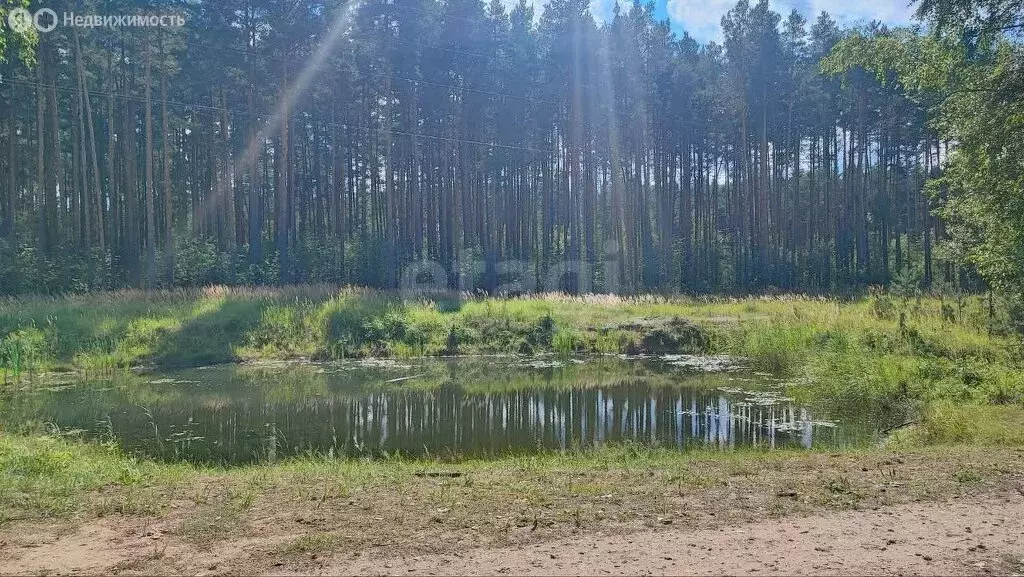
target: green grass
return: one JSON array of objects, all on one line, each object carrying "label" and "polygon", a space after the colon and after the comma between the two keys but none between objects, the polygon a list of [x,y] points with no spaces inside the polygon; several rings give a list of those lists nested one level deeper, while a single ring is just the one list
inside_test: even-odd
[{"label": "green grass", "polygon": [[0,369],[8,381],[43,371],[68,370],[94,372],[139,365],[163,367],[198,366],[224,362],[305,358],[324,360],[374,356],[389,357],[541,353],[726,353],[750,358],[755,368],[789,379],[792,394],[836,403],[897,405],[913,412],[935,402],[1021,406],[1024,402],[1024,355],[1019,337],[993,333],[986,300],[978,296],[962,299],[951,318],[939,298],[903,299],[883,294],[851,300],[789,296],[738,299],[726,298],[575,296],[552,294],[506,299],[453,296],[431,299],[409,299],[395,293],[325,286],[283,288],[224,288],[150,293],[128,292],[61,297],[31,297],[0,300]]},{"label": "green grass", "polygon": [[337,534],[324,532],[317,532],[298,537],[278,548],[278,552],[287,555],[293,555],[315,553],[323,553],[331,550],[342,540]]},{"label": "green grass", "polygon": [[987,446],[1004,446],[1017,447],[1024,446],[1024,408],[1017,406],[991,406],[972,404],[959,404],[948,401],[938,401],[928,404],[922,412],[920,423],[893,440],[901,444],[920,445],[964,444]]},{"label": "green grass", "polygon": [[[138,365],[195,366],[242,360],[308,358],[324,360],[354,357],[555,352],[642,352],[647,334],[661,329],[680,351],[700,352],[706,343],[679,340],[681,328],[668,321],[691,310],[678,302],[656,297],[616,298],[574,298],[554,295],[508,300],[461,298],[429,300],[405,299],[392,293],[314,286],[277,289],[211,289],[152,293],[128,292],[62,297],[29,297],[0,300],[0,367],[9,375],[55,370],[97,371]],[[619,326],[640,317],[655,317],[659,322],[641,326]]]},{"label": "green grass", "polygon": [[[986,304],[979,298],[970,298],[958,322],[943,321],[939,299],[900,301],[884,296],[847,301],[789,296],[741,299],[640,296],[635,297],[543,295],[509,299],[472,298],[406,299],[397,294],[320,286],[274,289],[226,288],[148,293],[134,291],[77,296],[8,298],[0,301],[0,362],[6,370],[96,369],[144,364],[182,366],[247,359],[324,358],[437,355],[446,353],[623,352],[655,344],[649,338],[674,351],[731,352],[754,357],[762,367],[781,374],[799,369],[811,353],[887,350],[954,359],[1006,360],[1010,339],[987,334]],[[677,319],[692,322],[701,332],[695,333]]]},{"label": "green grass", "polygon": [[105,488],[119,488],[116,494],[98,496],[95,505],[97,513],[155,513],[161,508],[161,500],[146,490],[153,485],[173,483],[197,472],[193,467],[155,463],[126,456],[111,446],[68,441],[47,436],[13,436],[0,434],[0,523],[16,519],[25,519],[72,516],[83,511],[87,503],[87,497]]},{"label": "green grass", "polygon": [[[728,491],[737,483],[755,483],[759,496],[774,495],[777,489],[801,485],[801,494],[812,490],[823,503],[858,493],[869,487],[898,478],[930,476],[952,485],[968,484],[998,473],[1015,458],[1002,454],[1020,446],[1019,424],[1024,421],[1024,409],[1009,407],[977,407],[970,419],[1003,419],[1004,427],[987,428],[984,434],[963,437],[926,434],[931,424],[904,433],[893,446],[909,464],[881,469],[887,450],[868,448],[811,451],[746,448],[725,452],[710,449],[683,452],[628,443],[597,448],[446,462],[396,457],[375,460],[307,457],[228,468],[141,461],[110,446],[48,436],[0,434],[0,527],[13,521],[123,515],[160,516],[177,513],[174,533],[191,542],[207,543],[238,531],[252,514],[275,507],[322,516],[325,508],[340,507],[346,515],[358,513],[369,523],[383,514],[396,516],[394,524],[409,528],[417,523],[476,523],[508,508],[572,520],[573,509],[585,505],[592,519],[599,508],[626,521],[640,509],[655,515],[671,499],[698,491]],[[314,533],[284,545],[286,552],[313,552],[335,545],[336,534]],[[460,478],[419,477],[417,472],[458,471]],[[991,467],[978,460],[981,456],[994,461]],[[528,516],[513,522],[530,523],[534,519]],[[1016,419],[1017,431],[1008,425]]]},{"label": "green grass", "polygon": [[222,507],[209,507],[203,508],[191,514],[181,523],[175,532],[187,540],[202,545],[208,545],[212,541],[227,535],[239,525],[241,514],[236,508],[220,506]]}]

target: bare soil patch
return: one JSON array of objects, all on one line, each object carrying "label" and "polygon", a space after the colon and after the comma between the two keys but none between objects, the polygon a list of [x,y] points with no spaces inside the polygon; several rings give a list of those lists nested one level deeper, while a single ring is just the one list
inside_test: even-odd
[{"label": "bare soil patch", "polygon": [[1009,574],[1024,569],[1024,498],[1008,495],[974,499],[956,499],[940,503],[903,505],[872,511],[846,511],[793,519],[783,519],[694,531],[684,528],[656,531],[648,530],[618,535],[591,535],[583,538],[509,548],[477,549],[449,554],[366,561],[356,558],[328,565],[320,572],[397,575],[673,575],[805,574],[858,575],[964,575]]},{"label": "bare soil patch", "polygon": [[[1019,573],[1024,546],[1024,450],[944,447],[906,452],[822,453],[775,456],[711,456],[659,468],[656,462],[634,469],[610,462],[607,467],[562,470],[511,466],[466,468],[458,478],[421,476],[402,468],[375,472],[357,485],[339,485],[329,472],[284,471],[255,479],[227,474],[203,477],[187,490],[155,486],[149,490],[172,497],[156,514],[90,514],[65,523],[16,522],[0,528],[0,574],[124,573],[129,574],[569,574],[732,574],[736,573],[933,574]],[[104,493],[107,503],[118,496]]]}]

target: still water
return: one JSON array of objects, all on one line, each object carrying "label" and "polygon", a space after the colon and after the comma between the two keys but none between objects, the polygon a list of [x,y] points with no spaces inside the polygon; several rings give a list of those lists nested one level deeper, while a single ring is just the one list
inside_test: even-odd
[{"label": "still water", "polygon": [[774,379],[735,367],[728,360],[680,358],[630,359],[604,357],[585,359],[534,359],[502,358],[394,361],[373,360],[311,365],[292,363],[214,367],[144,375],[128,374],[46,386],[7,387],[0,396],[0,424],[9,431],[31,427],[118,443],[128,452],[158,459],[225,464],[240,464],[308,454],[379,457],[385,454],[455,458],[590,447],[606,443],[628,441],[681,449],[714,447],[725,450],[743,446],[785,447],[838,446],[870,442],[888,420],[870,415],[844,415],[825,407],[799,405],[785,396],[785,388]]}]

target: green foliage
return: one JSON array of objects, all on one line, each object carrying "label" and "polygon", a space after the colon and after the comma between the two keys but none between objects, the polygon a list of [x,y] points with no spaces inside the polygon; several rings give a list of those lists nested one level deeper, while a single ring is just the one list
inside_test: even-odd
[{"label": "green foliage", "polygon": [[940,401],[931,404],[925,409],[920,426],[908,434],[911,439],[928,444],[969,444],[1019,446],[1024,442],[1024,407],[1016,406],[993,407],[989,406],[966,405],[949,401]]},{"label": "green foliage", "polygon": [[648,354],[667,354],[676,353],[699,354],[708,352],[710,348],[710,338],[706,332],[696,325],[677,317],[673,317],[667,321],[646,328],[640,336],[639,351]]},{"label": "green foliage", "polygon": [[875,317],[880,320],[886,320],[890,321],[896,319],[896,304],[891,296],[887,294],[876,294],[871,297],[872,310]]},{"label": "green foliage", "polygon": [[[135,490],[157,479],[170,481],[178,478],[188,467],[142,461],[123,455],[111,446],[73,442],[50,437],[13,437],[0,433],[0,524],[14,520],[53,517],[65,517],[82,512],[89,504],[88,493],[104,487],[125,487]],[[147,493],[132,504],[132,509],[141,508],[151,512],[167,500],[167,495],[151,494]],[[118,508],[129,513],[123,501]]]},{"label": "green foliage", "polygon": [[84,251],[69,247],[63,247],[51,255],[44,255],[24,238],[0,238],[0,294],[50,293],[83,292],[107,288],[116,283],[110,274],[110,267],[105,255],[97,250]]},{"label": "green foliage", "polygon": [[953,143],[941,174],[934,174],[926,189],[938,205],[937,214],[945,220],[947,236],[945,252],[962,264],[974,267],[992,287],[1016,301],[1024,297],[1024,194],[1024,141],[1019,137],[1024,127],[1024,86],[1021,82],[1024,51],[1019,43],[1002,35],[1003,27],[1016,28],[1022,16],[1019,5],[998,0],[974,0],[963,2],[930,0],[921,4],[920,14],[931,22],[934,34],[923,36],[908,30],[872,35],[853,34],[839,43],[822,63],[822,69],[829,74],[849,74],[858,69],[871,70],[882,83],[894,78],[901,86],[920,97],[936,104],[932,108],[933,122],[942,138]]},{"label": "green foliage", "polygon": [[[738,337],[740,341],[734,346],[755,360],[759,369],[782,376],[788,376],[801,368],[804,360],[812,347],[835,343],[835,337],[829,332],[818,332],[812,325],[790,326],[772,323],[752,323],[743,329]],[[844,333],[837,333],[840,338],[845,338]]]},{"label": "green foliage", "polygon": [[213,241],[201,238],[186,237],[177,241],[174,248],[175,256],[174,282],[176,286],[191,287],[236,282],[234,271],[234,260],[232,255],[218,251],[217,245]]},{"label": "green foliage", "polygon": [[580,334],[574,330],[568,329],[560,329],[553,335],[551,348],[556,352],[563,354],[570,354],[584,351],[585,346],[582,338]]},{"label": "green foliage", "polygon": [[8,26],[8,16],[14,8],[29,8],[31,0],[0,0],[0,63],[6,62],[12,55],[16,55],[26,66],[31,67],[36,63],[36,50],[39,40],[39,35],[35,28],[30,26],[27,30],[17,32]]},{"label": "green foliage", "polygon": [[16,378],[26,371],[31,371],[37,367],[39,363],[47,357],[47,349],[46,334],[34,327],[15,330],[0,339],[0,368],[11,372]]},{"label": "green foliage", "polygon": [[534,338],[535,344],[542,346],[549,346],[555,331],[555,323],[554,319],[550,313],[546,313],[538,320],[533,334]]},{"label": "green foliage", "polygon": [[893,294],[905,299],[914,298],[920,296],[922,283],[922,273],[918,267],[908,266],[894,276],[890,289]]}]

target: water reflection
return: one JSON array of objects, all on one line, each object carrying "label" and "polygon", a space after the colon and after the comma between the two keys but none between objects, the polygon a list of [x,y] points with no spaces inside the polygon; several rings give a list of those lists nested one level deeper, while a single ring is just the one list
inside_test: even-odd
[{"label": "water reflection", "polygon": [[163,459],[232,464],[268,460],[308,453],[357,456],[399,452],[406,455],[479,456],[581,447],[628,440],[664,446],[733,448],[741,446],[794,447],[853,442],[864,434],[860,429],[812,419],[811,412],[752,380],[737,388],[736,374],[695,374],[652,361],[628,362],[602,360],[567,367],[527,368],[470,361],[377,367],[354,366],[284,367],[255,370],[230,366],[150,377],[146,382],[99,382],[36,394],[19,393],[5,400],[14,410],[5,420],[51,422],[63,429],[80,429],[93,438],[110,435],[128,451]]}]

